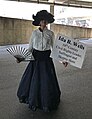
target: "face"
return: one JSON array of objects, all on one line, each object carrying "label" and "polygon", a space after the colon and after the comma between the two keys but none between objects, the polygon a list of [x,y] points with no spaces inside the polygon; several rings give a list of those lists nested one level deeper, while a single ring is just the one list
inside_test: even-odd
[{"label": "face", "polygon": [[40,26],[45,27],[47,27],[45,26],[49,23],[45,20],[41,20],[40,22]]}]

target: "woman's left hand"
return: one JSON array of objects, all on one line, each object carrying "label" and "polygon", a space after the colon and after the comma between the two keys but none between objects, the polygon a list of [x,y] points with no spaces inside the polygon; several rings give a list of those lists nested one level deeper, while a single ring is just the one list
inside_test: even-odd
[{"label": "woman's left hand", "polygon": [[62,62],[65,67],[67,67],[68,63],[69,62]]}]

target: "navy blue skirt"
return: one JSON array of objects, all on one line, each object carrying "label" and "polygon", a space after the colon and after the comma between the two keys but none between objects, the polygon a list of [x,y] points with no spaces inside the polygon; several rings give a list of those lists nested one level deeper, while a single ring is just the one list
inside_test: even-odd
[{"label": "navy blue skirt", "polygon": [[47,112],[52,110],[57,109],[58,106],[60,101],[60,97],[61,91],[60,91],[56,75],[54,65],[51,57],[50,56],[51,51],[50,50],[44,51],[39,51],[34,49],[32,53],[35,59],[34,61],[30,61],[23,75],[18,88],[17,95],[21,103],[25,103],[29,105],[29,108],[33,110],[34,111],[38,108],[42,110]]}]

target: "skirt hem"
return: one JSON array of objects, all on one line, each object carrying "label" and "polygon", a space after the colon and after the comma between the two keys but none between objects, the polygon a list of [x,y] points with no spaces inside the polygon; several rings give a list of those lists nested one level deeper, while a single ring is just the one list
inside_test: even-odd
[{"label": "skirt hem", "polygon": [[57,110],[58,106],[60,102],[60,99],[52,105],[50,106],[52,107],[43,106],[39,105],[35,106],[36,105],[30,105],[28,101],[27,99],[22,98],[20,99],[19,100],[20,103],[28,104],[29,106],[28,105],[29,109],[31,109],[33,111],[37,111],[35,110],[39,109],[45,112],[50,112],[54,110]]}]

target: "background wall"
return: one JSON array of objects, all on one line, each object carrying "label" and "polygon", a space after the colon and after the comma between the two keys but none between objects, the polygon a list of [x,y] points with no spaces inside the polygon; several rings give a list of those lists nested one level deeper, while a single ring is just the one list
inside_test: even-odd
[{"label": "background wall", "polygon": [[[24,43],[28,43],[29,41],[29,39],[33,30],[33,29],[37,28],[33,26],[31,21],[17,19],[7,18],[0,17],[0,45],[16,44]],[[51,28],[57,36],[58,33],[61,33],[65,35],[69,36],[73,38],[85,38],[83,37],[87,38],[92,37],[92,29],[88,28],[84,28],[69,26],[59,25],[53,24],[52,23]]]},{"label": "background wall", "polygon": [[70,26],[60,25],[55,24],[51,25],[51,30],[52,28],[55,33],[56,34],[60,33],[67,36],[74,38],[91,38],[92,36],[92,29],[88,28],[83,28],[74,26]]},{"label": "background wall", "polygon": [[34,27],[31,23],[31,21],[22,20],[18,19],[4,18],[0,18],[0,45],[14,44],[19,43],[28,43],[31,33],[34,28]]}]

